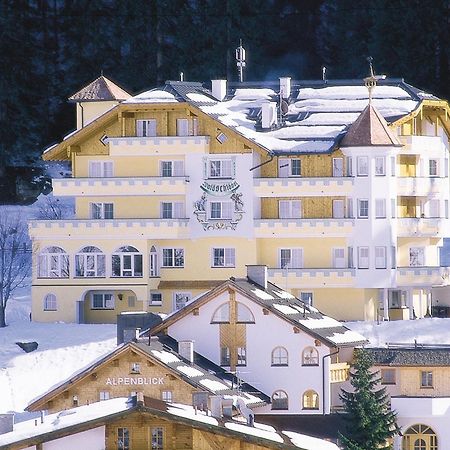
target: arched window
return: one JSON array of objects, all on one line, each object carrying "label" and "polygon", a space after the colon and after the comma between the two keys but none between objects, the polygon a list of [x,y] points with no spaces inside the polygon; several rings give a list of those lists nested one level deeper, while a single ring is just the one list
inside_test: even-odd
[{"label": "arched window", "polygon": [[319,359],[318,352],[315,348],[311,347],[306,347],[308,348],[305,348],[302,354],[302,365],[309,366],[314,366],[319,365]]},{"label": "arched window", "polygon": [[315,410],[319,409],[319,397],[317,393],[313,390],[307,390],[303,395],[302,404],[302,408],[305,409],[310,409]]},{"label": "arched window", "polygon": [[116,251],[112,256],[112,277],[142,277],[143,273],[142,255],[135,247],[129,246],[123,246]]},{"label": "arched window", "polygon": [[243,304],[238,302],[237,305],[237,323],[255,323],[255,320],[253,315],[251,311],[248,307]]},{"label": "arched window", "polygon": [[403,434],[402,445],[402,450],[437,450],[438,446],[437,437],[433,429],[426,425],[422,424],[417,424],[407,429]]},{"label": "arched window", "polygon": [[276,390],[272,395],[272,410],[288,410],[288,396],[286,392],[282,390]]},{"label": "arched window", "polygon": [[212,318],[211,323],[229,323],[230,321],[230,307],[228,302],[227,302],[217,308],[214,313]]},{"label": "arched window", "polygon": [[150,250],[150,258],[149,263],[150,273],[150,277],[157,277],[160,275],[159,274],[158,254],[155,246],[152,246]]},{"label": "arched window", "polygon": [[62,248],[53,246],[45,248],[38,256],[38,278],[69,278],[69,256]]},{"label": "arched window", "polygon": [[[236,302],[236,323],[255,323],[254,317],[250,309],[242,303]],[[227,302],[218,307],[212,316],[211,323],[230,323],[230,304],[231,303]]]},{"label": "arched window", "polygon": [[57,309],[57,302],[56,297],[54,294],[48,293],[44,298],[44,311],[56,311]]},{"label": "arched window", "polygon": [[105,256],[102,251],[98,248],[93,246],[88,246],[81,249],[79,253],[76,254],[75,259],[75,272],[77,277],[105,277]]},{"label": "arched window", "polygon": [[280,347],[275,347],[272,352],[271,363],[272,366],[287,366],[288,364],[288,352],[284,347],[278,346]]}]

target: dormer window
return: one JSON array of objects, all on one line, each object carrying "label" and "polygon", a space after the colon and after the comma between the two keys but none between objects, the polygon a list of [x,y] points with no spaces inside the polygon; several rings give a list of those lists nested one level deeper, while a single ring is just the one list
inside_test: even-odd
[{"label": "dormer window", "polygon": [[131,365],[130,373],[135,374],[139,374],[141,371],[141,367],[140,363],[137,362],[133,362]]}]

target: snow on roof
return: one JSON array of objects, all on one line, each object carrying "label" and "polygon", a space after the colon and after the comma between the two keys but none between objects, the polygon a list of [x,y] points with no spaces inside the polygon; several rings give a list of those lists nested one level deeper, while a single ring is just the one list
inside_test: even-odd
[{"label": "snow on roof", "polygon": [[306,449],[323,450],[336,450],[338,449],[337,445],[331,442],[325,440],[302,434],[294,432],[286,431],[282,431],[282,433],[289,437],[293,445]]},{"label": "snow on roof", "polygon": [[256,289],[258,288],[252,290],[252,292],[258,297],[264,300],[271,300],[274,298],[270,294],[260,289]]},{"label": "snow on roof", "polygon": [[284,439],[278,433],[269,431],[265,429],[259,428],[255,426],[253,427],[246,425],[234,422],[227,422],[223,425],[228,429],[250,435],[270,440],[275,442],[284,443]]},{"label": "snow on roof", "polygon": [[15,424],[12,432],[0,434],[0,446],[10,444],[18,441],[47,433],[100,418],[124,411],[132,407],[132,403],[126,398],[117,398],[104,401],[98,402],[49,415],[44,417],[44,423],[41,424],[39,419],[37,427],[35,424],[35,419]]},{"label": "snow on roof", "polygon": [[172,353],[167,351],[162,350],[162,351],[155,350],[151,350],[151,353],[158,359],[165,363],[181,362],[181,360],[176,356]]},{"label": "snow on roof", "polygon": [[288,292],[280,290],[278,291],[274,289],[273,292],[274,294],[283,299],[292,299],[296,297],[294,296]]},{"label": "snow on roof", "polygon": [[208,379],[203,379],[198,382],[207,388],[215,392],[229,389],[229,387],[223,383],[214,380]]},{"label": "snow on roof", "polygon": [[289,138],[293,139],[302,138],[309,138],[307,139],[316,138],[328,138],[333,139],[341,133],[345,129],[345,125],[337,126],[310,126],[294,125],[283,128],[267,133],[269,135],[276,138]]},{"label": "snow on roof", "polygon": [[312,318],[305,321],[301,320],[298,322],[305,325],[309,328],[311,329],[328,328],[339,327],[343,325],[338,321],[332,318],[327,316],[323,316],[322,318]]},{"label": "snow on roof", "polygon": [[247,88],[240,88],[235,90],[234,99],[245,100],[269,99],[271,96],[275,96],[277,94],[272,89],[262,88],[257,88],[253,89]]},{"label": "snow on roof", "polygon": [[[303,88],[299,89],[297,98],[302,99],[313,99],[320,98],[329,99],[327,98],[338,99],[352,100],[359,99],[368,99],[368,91],[366,87],[362,85],[358,86],[335,86],[320,88]],[[410,95],[405,90],[398,86],[382,86],[378,85],[373,91],[373,98],[378,99],[399,98],[403,99],[405,98],[409,99]]]},{"label": "snow on roof", "polygon": [[296,309],[291,307],[291,306],[274,303],[272,306],[284,314],[298,314],[299,311]]},{"label": "snow on roof", "polygon": [[204,411],[196,410],[192,407],[187,405],[173,403],[167,405],[167,411],[172,414],[181,417],[189,419],[195,421],[217,426],[219,426],[217,419],[213,417],[209,416]]},{"label": "snow on roof", "polygon": [[177,370],[183,373],[189,377],[196,377],[204,375],[203,372],[199,371],[199,370],[194,368],[190,366],[185,366],[179,365],[181,366],[177,366]]},{"label": "snow on roof", "polygon": [[195,102],[215,103],[218,101],[216,100],[215,100],[202,94],[196,93],[187,93],[187,97]]},{"label": "snow on roof", "polygon": [[172,93],[165,91],[157,89],[152,89],[139,94],[126,100],[124,103],[158,103],[177,102],[176,98]]},{"label": "snow on roof", "polygon": [[350,342],[360,342],[365,339],[362,335],[358,333],[351,330],[348,330],[343,333],[336,333],[336,332],[331,336],[326,337],[333,342],[337,344],[345,343]]}]

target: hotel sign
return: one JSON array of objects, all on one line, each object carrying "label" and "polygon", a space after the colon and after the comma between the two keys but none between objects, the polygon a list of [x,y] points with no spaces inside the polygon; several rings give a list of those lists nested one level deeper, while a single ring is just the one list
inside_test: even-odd
[{"label": "hotel sign", "polygon": [[111,378],[107,378],[106,385],[116,386],[123,385],[160,385],[164,384],[164,377],[115,377]]},{"label": "hotel sign", "polygon": [[205,192],[214,196],[223,196],[227,195],[236,191],[240,186],[236,180],[230,182],[224,183],[214,183],[207,181],[203,182],[200,187]]}]

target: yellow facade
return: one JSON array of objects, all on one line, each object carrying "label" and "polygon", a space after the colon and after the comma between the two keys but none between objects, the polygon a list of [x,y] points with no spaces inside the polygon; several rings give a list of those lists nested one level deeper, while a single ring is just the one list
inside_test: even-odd
[{"label": "yellow facade", "polygon": [[[36,221],[29,226],[34,248],[32,319],[39,321],[63,320],[68,321],[114,322],[117,314],[128,309],[170,313],[175,307],[179,293],[192,298],[230,276],[246,276],[245,264],[263,264],[268,266],[270,279],[297,294],[312,293],[313,304],[328,314],[339,319],[378,319],[380,311],[382,281],[374,287],[360,286],[356,280],[357,248],[351,248],[357,212],[349,207],[348,200],[354,193],[354,179],[348,175],[349,164],[341,149],[336,149],[328,154],[304,154],[284,158],[301,160],[301,176],[284,178],[279,173],[280,157],[269,158],[265,149],[188,103],[120,104],[109,111],[111,105],[98,102],[90,110],[93,115],[103,110],[103,115],[61,143],[47,159],[71,159],[73,179],[54,180],[55,195],[75,196],[76,220]],[[247,230],[236,220],[234,232],[212,234],[201,231],[201,214],[193,215],[192,211],[200,195],[193,197],[191,187],[203,169],[201,161],[215,157],[233,160],[237,166],[248,157],[246,176],[241,176],[238,184],[250,193],[253,212],[243,214]],[[437,249],[442,243],[442,226],[426,222],[419,216],[422,193],[410,192],[407,185],[396,199],[396,215],[400,220],[397,228],[395,289],[425,289],[430,276],[411,267],[411,249],[422,248],[426,266],[431,268],[432,284],[441,277]],[[417,136],[435,136],[442,128],[443,120],[423,106],[424,115],[401,120],[390,125],[406,142],[396,160],[397,178],[415,181],[419,178],[417,146],[410,138]],[[67,253],[70,270],[69,276],[41,276],[38,253],[55,246]],[[105,255],[104,273],[78,277],[75,272],[79,252],[87,246],[95,246]],[[141,256],[140,262],[132,256],[135,275],[113,276],[114,253],[126,246],[135,247]],[[96,292],[114,296],[114,309],[92,309],[92,297]],[[163,266],[164,249],[183,251],[183,263],[178,266]],[[156,136],[138,136],[137,120],[156,120]],[[215,268],[214,252],[218,249],[234,249],[233,257]],[[281,254],[283,250],[300,253],[295,266],[282,267]],[[280,203],[300,202],[299,210],[291,217],[282,217]],[[184,119],[191,129],[196,128],[189,136],[178,136],[178,119]],[[113,208],[113,218],[93,218],[93,209]],[[54,294],[58,300],[56,310],[43,308],[48,294]],[[167,163],[181,167],[178,173],[164,174],[162,167]],[[164,207],[178,208],[177,217],[162,218]],[[105,167],[109,168],[100,176],[92,176],[92,166]],[[152,249],[156,249],[159,269],[152,270]],[[343,174],[333,174],[336,159],[341,165]],[[187,171],[193,157],[198,158],[199,164]],[[262,164],[259,169],[250,171],[250,166]],[[410,218],[421,222],[407,223]],[[244,208],[251,201],[247,196]],[[121,264],[128,264],[124,255]]]}]

